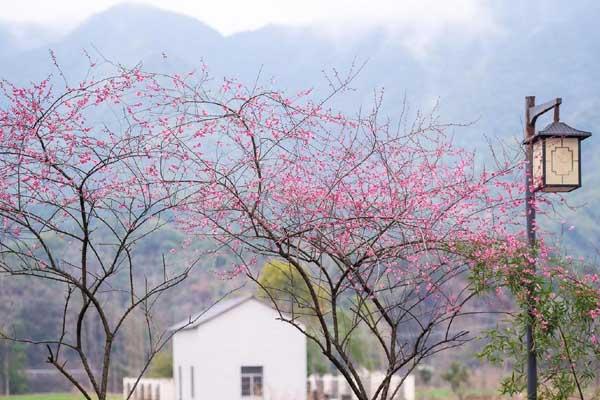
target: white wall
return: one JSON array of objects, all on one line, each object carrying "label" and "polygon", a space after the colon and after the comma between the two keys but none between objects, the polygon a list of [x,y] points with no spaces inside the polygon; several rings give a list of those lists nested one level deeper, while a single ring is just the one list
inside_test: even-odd
[{"label": "white wall", "polygon": [[[241,400],[241,366],[263,366],[264,400],[306,400],[307,361],[305,336],[289,324],[276,320],[277,312],[253,298],[237,306],[195,328],[177,333],[174,337],[173,342],[175,388],[176,400],[192,400],[190,386],[190,366],[194,366],[195,400]],[[179,397],[179,367],[183,368],[182,397]]]},{"label": "white wall", "polygon": [[416,395],[415,386],[415,376],[411,374],[411,375],[407,376],[405,381],[403,384],[403,392],[404,400],[415,400]]}]

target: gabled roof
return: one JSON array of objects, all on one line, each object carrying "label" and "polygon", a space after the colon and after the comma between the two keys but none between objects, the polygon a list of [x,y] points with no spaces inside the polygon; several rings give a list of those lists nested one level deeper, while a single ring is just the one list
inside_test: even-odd
[{"label": "gabled roof", "polygon": [[238,297],[230,299],[218,301],[218,302],[208,309],[174,325],[169,328],[172,331],[193,329],[203,324],[252,299],[256,298],[252,295],[245,295],[247,296]]},{"label": "gabled roof", "polygon": [[582,131],[571,127],[563,122],[553,122],[537,133],[536,136],[553,137],[559,136],[578,137],[584,139],[592,135],[591,133],[586,131]]}]

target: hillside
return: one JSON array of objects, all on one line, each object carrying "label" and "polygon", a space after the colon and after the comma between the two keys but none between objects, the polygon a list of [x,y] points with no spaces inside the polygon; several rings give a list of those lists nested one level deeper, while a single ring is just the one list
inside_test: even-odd
[{"label": "hillside", "polygon": [[[74,81],[84,76],[87,63],[83,50],[130,66],[141,61],[148,70],[177,71],[193,69],[205,61],[216,81],[227,75],[252,83],[259,74],[262,81],[274,80],[277,87],[292,91],[313,86],[318,94],[328,86],[322,71],[347,71],[354,63],[365,66],[353,83],[355,91],[335,101],[332,105],[353,112],[372,103],[374,88],[385,88],[385,112],[393,116],[400,112],[405,97],[413,110],[428,110],[439,99],[441,116],[444,121],[470,124],[453,130],[456,140],[478,152],[482,164],[487,160],[486,135],[515,145],[521,138],[524,96],[536,95],[541,102],[556,97],[563,97],[562,118],[571,125],[595,133],[583,146],[583,188],[568,197],[570,202],[580,207],[544,224],[555,230],[563,245],[572,253],[595,257],[600,255],[600,210],[597,206],[600,190],[600,115],[597,111],[600,107],[600,30],[594,27],[600,15],[600,5],[592,0],[577,1],[566,8],[558,0],[525,2],[496,2],[487,4],[494,18],[494,25],[484,30],[461,30],[450,25],[424,44],[415,42],[425,27],[400,27],[396,30],[374,28],[343,37],[326,34],[313,27],[268,26],[259,30],[224,36],[194,18],[139,5],[121,5],[91,17],[71,32],[57,38],[36,27],[18,27],[25,40],[15,40],[15,27],[0,24],[0,75],[9,80],[27,82],[44,78],[52,69],[48,51],[53,48],[67,76]],[[193,312],[235,284],[214,279],[211,271],[215,265],[212,259],[211,264],[162,305],[161,323],[166,325]],[[27,290],[20,288],[19,294],[25,305],[22,312],[24,328],[40,336],[57,311],[45,312],[40,319],[23,317],[37,315],[52,296],[51,287],[34,287]],[[150,244],[141,260],[152,264],[168,246],[168,235]],[[43,353],[27,353],[27,366],[44,365]],[[222,269],[229,261],[223,257],[215,266]],[[564,229],[563,220],[577,227],[572,230]]]}]

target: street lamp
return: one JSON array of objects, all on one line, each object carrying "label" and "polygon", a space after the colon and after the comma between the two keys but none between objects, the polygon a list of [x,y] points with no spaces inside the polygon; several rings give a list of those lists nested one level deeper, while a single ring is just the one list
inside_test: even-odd
[{"label": "street lamp", "polygon": [[[535,246],[535,211],[534,204],[536,191],[553,192],[569,192],[581,187],[581,141],[591,136],[590,132],[577,130],[560,121],[559,108],[562,102],[560,98],[535,106],[535,96],[526,96],[525,101],[525,139],[523,143],[526,147],[526,155],[528,163],[526,178],[526,208],[528,244],[533,253]],[[527,390],[528,400],[537,400],[537,362],[533,339],[533,328],[531,322],[527,324],[526,333],[528,357],[527,382]],[[535,126],[538,117],[550,110],[554,110],[554,121],[536,134]],[[531,302],[528,310],[530,322],[534,318],[533,309]],[[532,268],[535,272],[535,258],[532,264]]]}]

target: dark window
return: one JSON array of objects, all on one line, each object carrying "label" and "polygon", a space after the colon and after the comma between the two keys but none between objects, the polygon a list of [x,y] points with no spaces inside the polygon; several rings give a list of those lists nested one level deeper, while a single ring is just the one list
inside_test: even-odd
[{"label": "dark window", "polygon": [[263,372],[263,367],[261,366],[244,366],[240,368],[243,375],[245,373],[248,374],[262,374]]},{"label": "dark window", "polygon": [[241,384],[242,388],[242,396],[250,396],[251,394],[251,378],[246,376],[242,376]]},{"label": "dark window", "polygon": [[258,375],[254,376],[253,389],[253,394],[256,396],[262,396],[263,391],[262,376],[262,372],[261,375]]},{"label": "dark window", "polygon": [[241,392],[242,396],[249,397],[251,396],[256,397],[261,397],[263,394],[263,366],[241,366]]}]

